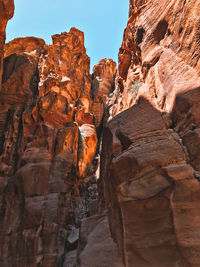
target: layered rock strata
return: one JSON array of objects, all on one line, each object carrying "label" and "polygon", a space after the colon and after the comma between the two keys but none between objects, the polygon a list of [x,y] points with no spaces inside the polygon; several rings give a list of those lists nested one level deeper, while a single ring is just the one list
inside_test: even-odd
[{"label": "layered rock strata", "polygon": [[109,210],[109,219],[112,236],[117,243],[121,253],[125,266],[135,266],[139,267],[156,266],[200,266],[199,207],[200,186],[199,181],[199,131],[200,119],[198,114],[200,109],[199,100],[200,95],[199,62],[200,57],[199,48],[199,17],[200,5],[199,1],[159,1],[155,0],[143,1],[130,1],[129,21],[125,30],[122,45],[119,52],[119,65],[116,81],[117,85],[111,101],[110,118],[115,117],[108,122],[104,129],[101,162],[101,192],[105,192],[101,202],[102,207]]},{"label": "layered rock strata", "polygon": [[[0,265],[5,267],[16,266],[79,266],[176,267],[196,267],[200,265],[199,208],[200,189],[199,142],[200,117],[199,40],[199,1],[186,1],[130,0],[129,18],[119,53],[119,64],[116,77],[116,65],[112,60],[103,59],[94,67],[93,74],[89,74],[89,59],[85,51],[83,33],[73,27],[68,33],[53,36],[53,45],[47,45],[39,38],[18,38],[6,45],[0,100]],[[98,161],[97,154],[101,146],[101,134],[103,128],[103,137],[100,170],[100,177],[97,191]],[[12,16],[12,10],[10,15],[2,15],[2,37],[5,32],[6,20]],[[3,8],[10,1],[3,1]]]},{"label": "layered rock strata", "polygon": [[119,51],[119,63],[116,89],[114,94],[113,103],[114,103],[112,113],[114,115],[134,104],[139,91],[143,91],[148,92],[152,102],[153,100],[156,106],[162,110],[171,111],[177,94],[195,88],[199,85],[199,18],[198,14],[199,8],[199,1],[164,1],[160,2],[155,0],[138,0],[130,2],[129,19],[124,34],[122,45]]}]

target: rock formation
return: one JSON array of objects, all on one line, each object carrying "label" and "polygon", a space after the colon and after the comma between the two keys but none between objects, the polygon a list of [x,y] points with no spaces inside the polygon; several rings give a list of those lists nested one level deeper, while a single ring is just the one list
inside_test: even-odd
[{"label": "rock formation", "polygon": [[199,209],[200,188],[199,179],[199,133],[200,118],[198,114],[200,109],[199,100],[200,95],[199,62],[200,57],[199,48],[199,21],[200,1],[160,1],[156,0],[142,1],[130,1],[129,21],[125,30],[122,45],[119,51],[119,64],[116,82],[116,87],[111,100],[110,118],[115,117],[108,122],[104,129],[101,171],[101,192],[104,192],[104,196],[101,200],[102,207],[109,210],[109,218],[112,235],[119,247],[126,267],[161,266],[200,266]]},{"label": "rock formation", "polygon": [[[130,0],[129,18],[119,53],[118,70],[114,61],[110,59],[102,59],[94,68],[91,76],[89,72],[90,62],[84,46],[84,36],[82,32],[74,28],[67,32],[52,36],[52,45],[46,45],[43,40],[36,37],[18,38],[5,45],[3,68],[0,64],[0,75],[2,79],[0,94],[0,266],[10,267],[37,266],[48,267],[57,266],[72,267],[76,266],[85,267],[200,267],[199,207],[200,195],[200,148],[200,82],[199,23],[200,1],[190,0],[163,0]],[[1,36],[0,51],[0,59],[2,60],[5,35],[5,27],[8,19],[12,17],[14,7],[12,1],[1,1],[0,6]],[[102,156],[99,163],[99,151]]]},{"label": "rock formation", "polygon": [[[72,264],[76,257],[76,251],[78,243],[80,223],[82,219],[95,212],[97,208],[97,192],[95,171],[97,167],[96,153],[97,149],[97,133],[96,126],[97,116],[103,118],[103,112],[92,112],[94,104],[91,90],[93,79],[89,72],[90,66],[90,60],[84,47],[84,37],[82,32],[74,28],[67,32],[52,36],[53,45],[46,45],[43,40],[36,37],[18,38],[5,45],[5,54],[2,79],[2,86],[0,94],[0,212],[0,266],[68,266],[70,260]],[[108,100],[108,95],[114,82],[116,71],[116,64],[108,58],[102,65],[101,79],[110,80],[104,86],[105,90],[98,94],[105,99],[104,109]]]},{"label": "rock formation", "polygon": [[107,97],[111,95],[114,89],[115,85],[116,68],[116,64],[114,61],[107,59],[102,59],[99,63],[94,66],[93,71],[93,76],[92,87],[91,91],[93,99],[92,112],[94,113],[95,117],[95,124],[98,128],[101,125],[106,105],[107,99],[108,101]]},{"label": "rock formation", "polygon": [[5,34],[6,28],[6,26],[9,19],[11,19],[14,13],[14,0],[0,0],[0,87],[1,85],[1,80],[3,69],[2,67],[4,54],[4,48],[6,33]]}]

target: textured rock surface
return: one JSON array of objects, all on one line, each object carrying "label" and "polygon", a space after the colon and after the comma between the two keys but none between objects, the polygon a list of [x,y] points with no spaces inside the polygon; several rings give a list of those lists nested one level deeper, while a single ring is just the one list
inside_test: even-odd
[{"label": "textured rock surface", "polygon": [[6,33],[5,34],[6,28],[6,26],[9,19],[11,19],[14,13],[14,0],[1,0],[0,3],[0,85],[1,87],[1,83],[3,68],[2,69],[4,53],[4,48]]},{"label": "textured rock surface", "polygon": [[110,231],[109,226],[107,215],[103,215],[99,216],[97,215],[83,220],[81,227],[80,239],[78,253],[78,262],[79,266],[87,267],[92,266],[100,267],[102,266],[119,267],[123,266],[123,265],[119,256],[118,250],[116,245],[113,241]]},{"label": "textured rock surface", "polygon": [[102,168],[102,178],[104,182],[105,202],[106,207],[109,207],[112,233],[122,251],[126,266],[198,266],[199,262],[198,219],[198,207],[200,186],[198,181],[195,177],[195,171],[191,165],[187,150],[178,134],[172,129],[170,129],[162,113],[155,109],[147,100],[140,98],[138,103],[133,107],[116,116],[107,126],[104,131],[103,141]]},{"label": "textured rock surface", "polygon": [[[5,45],[5,54],[2,81],[2,88],[0,94],[0,227],[0,265],[8,267],[13,266],[73,266],[76,262],[76,252],[79,236],[79,229],[81,220],[91,214],[95,213],[97,209],[97,193],[95,172],[97,167],[95,158],[97,146],[97,137],[95,123],[95,115],[92,111],[92,103],[91,92],[92,78],[89,72],[90,62],[84,47],[84,37],[82,32],[72,27],[69,33],[63,33],[59,35],[53,35],[53,45],[46,45],[43,40],[36,37],[18,38]],[[109,74],[114,70],[109,68],[102,73],[102,79],[109,76],[110,80],[105,95],[110,91],[110,84],[114,84],[114,75],[111,80]]]},{"label": "textured rock surface", "polygon": [[110,116],[114,118],[108,122],[104,129],[101,162],[101,180],[100,194],[104,193],[104,197],[101,202],[102,208],[108,208],[111,231],[123,256],[125,266],[133,266],[142,267],[153,266],[157,267],[162,266],[200,266],[199,207],[200,186],[199,181],[199,132],[200,118],[198,114],[200,109],[199,100],[200,95],[199,64],[200,55],[198,46],[199,40],[199,17],[200,5],[199,1],[160,1],[156,0],[142,1],[130,1],[130,15],[119,54],[119,65],[116,83],[117,85],[111,103]]},{"label": "textured rock surface", "polygon": [[38,50],[42,49],[45,44],[44,40],[40,38],[32,37],[27,37],[23,38],[17,38],[5,44],[4,55],[4,57],[8,57],[10,55],[15,54],[26,53],[26,54],[30,53],[33,55],[35,55],[38,51]]},{"label": "textured rock surface", "polygon": [[94,113],[95,117],[95,124],[98,128],[102,122],[103,117],[105,109],[108,104],[108,96],[112,95],[115,85],[116,68],[116,64],[113,60],[107,59],[102,59],[99,63],[94,66],[93,70],[92,91],[92,96],[93,100],[92,111]]},{"label": "textured rock surface", "polygon": [[[199,1],[147,0],[130,0],[129,18],[119,53],[119,65],[116,75],[116,64],[110,59],[103,59],[94,67],[93,74],[89,74],[90,62],[84,47],[84,37],[82,32],[74,28],[67,32],[52,36],[53,41],[52,45],[46,45],[43,40],[35,37],[17,38],[5,46],[5,55],[0,96],[0,265],[5,267],[38,266],[82,266],[95,267],[99,266],[156,267],[200,267],[199,205],[200,197],[200,148],[200,115],[199,17],[200,5]],[[6,24],[13,12],[13,3],[9,1],[1,1],[0,17],[2,28],[0,49],[2,58]],[[99,186],[97,191],[98,161],[102,127],[103,133]],[[109,111],[111,119],[104,125]],[[98,195],[100,202],[98,207]]]},{"label": "textured rock surface", "polygon": [[122,45],[119,51],[119,63],[116,89],[113,100],[114,104],[112,112],[113,115],[133,105],[137,97],[138,92],[145,91],[160,109],[170,111],[174,104],[175,97],[177,93],[197,88],[200,84],[199,77],[199,18],[198,14],[200,6],[198,1],[164,1],[160,2],[156,0],[138,0],[134,1],[130,1],[130,7],[128,24],[125,30]]}]

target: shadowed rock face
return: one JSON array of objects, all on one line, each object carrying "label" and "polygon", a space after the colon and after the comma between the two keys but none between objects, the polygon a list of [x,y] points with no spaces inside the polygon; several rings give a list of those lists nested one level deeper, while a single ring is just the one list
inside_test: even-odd
[{"label": "shadowed rock face", "polygon": [[[198,88],[197,91],[190,91],[191,95],[185,94],[178,95],[173,111],[169,116],[154,108],[151,103],[144,98],[140,98],[135,106],[119,114],[108,123],[104,130],[103,143],[101,176],[104,186],[104,204],[109,210],[111,230],[124,258],[125,266],[198,266],[200,262],[200,252],[198,231],[199,219],[199,205],[200,185],[196,175],[198,171],[198,152],[193,149],[194,143],[198,143],[199,120],[194,130],[188,129],[183,135],[177,127],[180,121],[185,128],[184,120],[194,107],[195,101],[192,95],[200,94]],[[183,100],[191,102],[181,120],[177,122],[180,111],[180,106],[186,106]],[[196,113],[191,113],[193,119]]]},{"label": "shadowed rock face", "polygon": [[110,111],[110,116],[114,118],[107,123],[104,129],[101,162],[101,172],[100,193],[105,192],[101,202],[102,208],[109,209],[109,218],[112,236],[117,243],[126,266],[135,267],[160,266],[200,266],[199,207],[200,186],[199,181],[199,132],[200,120],[199,113],[200,109],[199,100],[200,96],[199,61],[200,55],[198,45],[199,17],[200,1],[159,1],[155,0],[143,1],[130,1],[130,15],[119,54],[119,65],[116,82],[117,86],[111,101],[113,105]]}]

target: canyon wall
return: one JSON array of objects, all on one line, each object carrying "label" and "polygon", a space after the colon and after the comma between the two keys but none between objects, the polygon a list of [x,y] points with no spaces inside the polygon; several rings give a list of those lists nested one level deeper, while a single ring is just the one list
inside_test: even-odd
[{"label": "canyon wall", "polygon": [[3,63],[4,51],[4,47],[6,35],[6,27],[8,20],[12,18],[14,14],[14,0],[0,0],[0,87],[1,85],[1,81],[3,69]]},{"label": "canyon wall", "polygon": [[95,67],[90,75],[90,60],[86,53],[83,32],[71,27],[69,32],[53,35],[51,45],[46,45],[43,39],[34,37],[16,38],[4,46],[6,22],[13,16],[14,6],[13,1],[0,1],[0,90],[0,266],[7,267],[39,266],[46,267],[58,266],[62,267],[124,267],[200,267],[199,205],[200,195],[200,167],[199,163],[200,125],[200,82],[199,23],[200,1],[192,0],[130,0],[129,11],[129,18],[119,53],[119,65],[116,71],[116,63],[110,59],[102,59]]},{"label": "canyon wall", "polygon": [[200,82],[199,23],[200,1],[186,1],[131,0],[128,23],[124,33],[122,45],[119,51],[119,65],[116,80],[116,87],[111,100],[110,119],[104,127],[101,161],[101,191],[104,195],[101,200],[102,208],[109,209],[109,219],[112,236],[119,246],[126,267],[160,266],[200,266],[199,205],[200,195],[199,172],[199,165],[200,95]]},{"label": "canyon wall", "polygon": [[[0,94],[0,247],[0,266],[75,266],[81,219],[97,213],[97,199],[96,170],[98,166],[97,138],[108,100],[108,96],[113,87],[116,71],[116,63],[110,59],[103,60],[94,67],[94,75],[90,75],[90,60],[86,53],[83,32],[73,28],[68,32],[52,35],[52,45],[46,45],[44,40],[35,37],[17,38],[5,45],[3,66],[2,83]],[[109,232],[108,223],[106,232]]]}]

